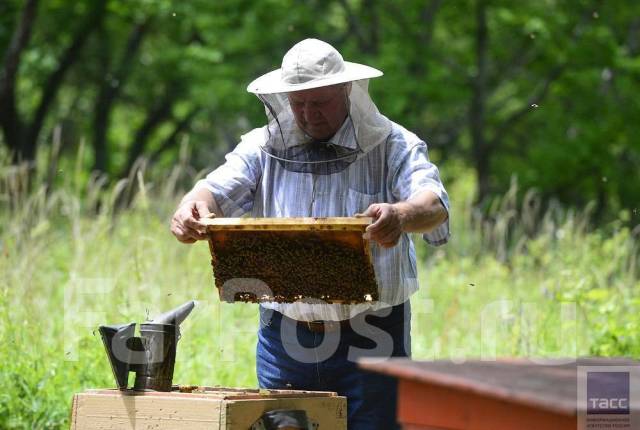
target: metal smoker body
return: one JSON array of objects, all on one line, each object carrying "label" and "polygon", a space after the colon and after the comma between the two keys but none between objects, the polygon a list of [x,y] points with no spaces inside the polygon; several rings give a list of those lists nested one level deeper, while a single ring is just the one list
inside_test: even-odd
[{"label": "metal smoker body", "polygon": [[179,338],[179,326],[190,313],[195,305],[195,301],[190,301],[175,309],[160,315],[150,322],[140,324],[140,337],[135,336],[135,323],[99,326],[99,330],[119,389],[123,390],[127,389],[129,372],[136,372],[133,390],[144,390],[171,391],[176,354],[177,342]]}]

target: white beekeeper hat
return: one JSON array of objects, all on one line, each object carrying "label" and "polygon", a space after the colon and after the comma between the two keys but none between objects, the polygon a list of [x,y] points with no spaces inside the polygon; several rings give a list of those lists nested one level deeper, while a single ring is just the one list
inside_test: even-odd
[{"label": "white beekeeper hat", "polygon": [[[382,72],[369,66],[344,61],[340,53],[328,43],[315,39],[305,39],[292,47],[284,56],[281,68],[263,75],[248,85],[247,91],[255,94],[264,105],[268,123],[264,130],[264,143],[259,147],[263,152],[280,163],[288,170],[299,172],[309,172],[319,174],[329,174],[341,171],[386,140],[392,130],[391,122],[380,113],[368,94],[368,85],[369,79],[382,76]],[[348,115],[341,128],[336,134],[341,137],[320,144],[308,135],[297,123],[289,102],[288,93],[339,84],[353,83],[344,89]]]},{"label": "white beekeeper hat", "polygon": [[340,53],[332,45],[317,39],[305,39],[292,47],[284,57],[280,68],[265,74],[256,79],[248,85],[247,91],[256,94],[273,94],[305,90],[314,88],[379,77],[383,75],[380,70],[361,64],[345,61]]}]

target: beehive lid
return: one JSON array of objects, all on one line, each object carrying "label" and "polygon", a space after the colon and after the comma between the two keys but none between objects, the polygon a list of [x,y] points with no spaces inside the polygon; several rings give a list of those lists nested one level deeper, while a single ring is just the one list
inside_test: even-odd
[{"label": "beehive lid", "polygon": [[[565,364],[543,364],[522,358],[501,358],[493,361],[479,360],[469,360],[462,363],[454,363],[449,360],[431,361],[419,361],[403,358],[394,358],[384,361],[369,359],[362,360],[359,364],[361,368],[396,377],[401,380],[411,381],[432,387],[446,387],[463,393],[471,401],[475,396],[496,399],[502,402],[517,404],[565,415],[576,415],[579,378],[586,378],[587,372],[578,372],[579,366],[595,369],[602,365],[603,372],[614,371],[613,366],[638,366],[640,362],[624,358],[606,357],[564,358]],[[578,404],[580,409],[586,408],[587,402]],[[640,393],[640,388],[632,388],[632,392]],[[606,384],[606,375],[599,380]],[[632,400],[640,409],[640,402]],[[640,398],[632,395],[632,399]]]},{"label": "beehive lid", "polygon": [[267,301],[292,302],[299,300],[319,299],[328,303],[359,303],[378,300],[377,285],[368,243],[362,236],[367,226],[372,222],[371,218],[340,217],[336,218],[219,218],[202,220],[207,226],[215,283],[221,299],[228,302],[238,301],[253,302]]},{"label": "beehive lid", "polygon": [[289,390],[240,388],[218,387],[183,385],[174,385],[171,392],[152,391],[136,391],[131,389],[121,390],[110,388],[89,389],[84,392],[96,394],[117,394],[125,396],[145,396],[187,398],[216,398],[224,400],[241,400],[264,399],[291,398],[330,397],[336,397],[338,393],[325,391]]}]

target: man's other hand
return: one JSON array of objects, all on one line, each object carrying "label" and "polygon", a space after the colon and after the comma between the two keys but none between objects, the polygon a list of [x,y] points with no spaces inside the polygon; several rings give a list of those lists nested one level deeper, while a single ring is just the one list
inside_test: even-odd
[{"label": "man's other hand", "polygon": [[371,205],[362,213],[355,214],[355,217],[372,217],[375,221],[367,227],[363,237],[369,240],[373,240],[383,247],[388,248],[395,246],[398,242],[402,233],[402,223],[398,210],[395,205],[386,203],[376,203]]},{"label": "man's other hand", "polygon": [[199,220],[203,218],[214,218],[215,214],[209,210],[208,206],[206,201],[188,201],[181,204],[173,215],[171,222],[171,231],[180,242],[188,244],[194,243],[198,240],[202,240],[207,239],[206,230],[206,226]]}]

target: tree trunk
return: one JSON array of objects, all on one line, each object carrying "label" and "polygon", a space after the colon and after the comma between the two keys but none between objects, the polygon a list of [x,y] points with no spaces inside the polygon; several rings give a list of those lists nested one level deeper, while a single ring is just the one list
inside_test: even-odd
[{"label": "tree trunk", "polygon": [[129,148],[127,161],[120,173],[119,177],[124,177],[128,176],[137,159],[144,153],[148,140],[157,127],[168,118],[170,117],[175,99],[173,90],[170,87],[161,101],[149,112],[145,121],[136,133],[133,141]]},{"label": "tree trunk", "polygon": [[[93,143],[95,156],[94,161],[94,170],[107,173],[110,167],[107,144],[107,134],[110,122],[110,116],[115,102],[119,94],[130,74],[134,62],[133,60],[140,46],[148,28],[148,20],[135,25],[132,29],[123,55],[116,70],[112,74],[113,78],[109,78],[109,68],[105,68],[105,73],[103,77],[98,96],[96,100],[93,131],[94,135]],[[108,58],[105,62],[108,64]]]},{"label": "tree trunk", "polygon": [[111,42],[104,26],[99,29],[99,50],[98,59],[101,69],[105,71],[100,77],[98,83],[98,92],[93,111],[93,117],[91,130],[93,135],[91,142],[94,153],[94,159],[93,170],[100,172],[108,172],[109,159],[106,147],[106,141],[109,124],[109,111],[105,102],[107,89],[110,85],[109,72],[111,69]]},{"label": "tree trunk", "polygon": [[0,104],[0,123],[4,136],[5,141],[9,149],[13,164],[21,163],[22,159],[22,146],[23,126],[16,107],[14,88],[12,88],[2,97],[2,101]]},{"label": "tree trunk", "polygon": [[83,24],[77,31],[71,43],[63,53],[56,69],[48,78],[42,92],[42,97],[31,122],[27,128],[26,133],[23,150],[24,157],[29,160],[34,160],[37,147],[37,142],[47,114],[63,82],[65,76],[70,67],[79,59],[81,51],[86,42],[93,31],[100,26],[105,14],[105,10],[106,0],[96,0],[94,8],[90,11],[89,15]]},{"label": "tree trunk", "polygon": [[486,5],[484,0],[477,0],[476,5],[476,66],[477,70],[472,82],[472,94],[471,107],[469,113],[469,124],[472,141],[472,152],[476,169],[477,181],[477,202],[481,202],[489,193],[490,146],[485,136],[485,115],[486,93],[486,61],[488,42],[488,34],[486,14]]},{"label": "tree trunk", "polygon": [[27,0],[24,9],[13,34],[0,71],[0,126],[3,132],[5,140],[12,155],[13,163],[22,161],[23,135],[23,123],[18,112],[15,95],[17,74],[22,54],[31,37],[33,25],[36,18],[38,0]]}]

